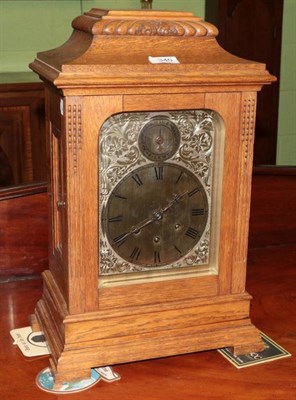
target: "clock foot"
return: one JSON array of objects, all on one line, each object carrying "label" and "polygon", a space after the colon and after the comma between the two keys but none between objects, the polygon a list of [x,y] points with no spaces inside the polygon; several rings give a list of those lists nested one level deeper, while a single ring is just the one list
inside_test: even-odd
[{"label": "clock foot", "polygon": [[87,368],[76,370],[75,369],[66,371],[62,371],[59,367],[57,369],[52,359],[49,360],[50,364],[50,368],[51,372],[54,377],[54,382],[53,389],[55,390],[59,390],[65,382],[77,382],[81,381],[85,379],[90,379],[91,377],[91,368]]},{"label": "clock foot", "polygon": [[33,332],[41,331],[41,328],[39,323],[35,314],[33,314],[29,316],[29,321],[31,328]]},{"label": "clock foot", "polygon": [[265,346],[265,345],[259,333],[258,341],[255,341],[250,343],[242,344],[235,346],[231,348],[233,355],[236,356],[252,353],[256,353],[264,350]]}]

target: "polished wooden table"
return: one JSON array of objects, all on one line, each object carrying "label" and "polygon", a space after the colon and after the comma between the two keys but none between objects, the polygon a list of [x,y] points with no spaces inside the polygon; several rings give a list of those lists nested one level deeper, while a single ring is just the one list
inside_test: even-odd
[{"label": "polished wooden table", "polygon": [[295,266],[296,254],[296,245],[285,245],[253,249],[249,251],[247,289],[253,296],[251,311],[251,317],[256,326],[288,351],[292,353],[291,357],[239,370],[234,367],[215,350],[192,354],[115,366],[114,370],[122,376],[122,380],[112,383],[100,382],[88,390],[76,394],[54,395],[42,391],[35,385],[35,376],[48,365],[48,357],[25,358],[14,344],[9,332],[13,329],[28,326],[28,316],[33,313],[35,305],[41,294],[41,281],[39,277],[0,284],[0,326],[1,332],[0,353],[0,398],[7,400],[17,399],[24,400],[63,398],[112,400],[155,400],[159,399],[238,400],[296,400],[296,363],[294,354],[296,354],[296,270]]}]

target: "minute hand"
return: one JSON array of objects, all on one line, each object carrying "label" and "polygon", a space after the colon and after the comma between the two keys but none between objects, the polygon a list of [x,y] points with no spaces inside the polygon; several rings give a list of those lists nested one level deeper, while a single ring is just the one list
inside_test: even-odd
[{"label": "minute hand", "polygon": [[159,211],[163,214],[166,212],[176,204],[179,203],[182,198],[188,194],[188,191],[187,191],[182,194],[178,195],[173,195],[173,200],[164,208]]}]

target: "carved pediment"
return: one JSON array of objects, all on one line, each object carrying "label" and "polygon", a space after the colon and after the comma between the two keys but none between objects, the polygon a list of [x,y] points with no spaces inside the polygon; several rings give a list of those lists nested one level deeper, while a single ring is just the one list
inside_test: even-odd
[{"label": "carved pediment", "polygon": [[[186,37],[194,37],[217,36],[218,32],[217,28],[211,24],[203,21],[201,18],[194,17],[192,13],[144,11],[146,12],[124,11],[110,11],[107,15],[101,10],[94,9],[77,18],[73,22],[73,28],[87,31],[91,30],[92,34],[99,35],[124,36],[163,36]],[[98,20],[94,23],[94,19]]]},{"label": "carved pediment", "polygon": [[[38,53],[36,60],[29,66],[43,78],[54,83],[57,87],[69,90],[73,88],[105,88],[107,91],[110,86],[125,87],[164,85],[174,86],[183,85],[231,85],[231,91],[234,84],[254,85],[253,89],[258,90],[262,84],[269,83],[274,79],[266,70],[264,64],[242,59],[229,53],[219,46],[216,40],[218,31],[214,26],[189,12],[149,11],[129,11],[93,9],[76,18],[72,21],[73,32],[70,38],[61,46],[55,49]],[[174,64],[164,63],[152,64],[150,59],[161,58],[168,58],[172,57],[178,61]]]}]

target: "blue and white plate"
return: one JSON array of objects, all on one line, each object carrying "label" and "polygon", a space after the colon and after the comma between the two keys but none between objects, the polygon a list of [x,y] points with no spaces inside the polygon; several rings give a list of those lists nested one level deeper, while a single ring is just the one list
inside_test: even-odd
[{"label": "blue and white plate", "polygon": [[41,389],[47,392],[56,394],[67,393],[73,393],[81,391],[88,389],[96,384],[101,378],[101,376],[96,369],[91,369],[91,377],[88,379],[78,380],[80,381],[66,382],[62,383],[59,389],[54,388],[54,378],[49,368],[46,368],[40,372],[37,376],[36,381],[37,386]]}]

